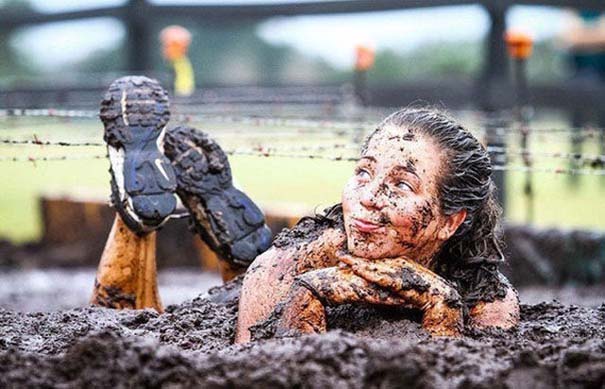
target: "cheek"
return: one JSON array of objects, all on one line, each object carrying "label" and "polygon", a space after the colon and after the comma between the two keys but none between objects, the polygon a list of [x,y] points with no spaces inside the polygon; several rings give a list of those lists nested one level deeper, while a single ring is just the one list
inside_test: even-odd
[{"label": "cheek", "polygon": [[402,200],[390,206],[388,211],[388,215],[390,222],[392,226],[398,229],[402,229],[409,228],[413,222],[416,217],[417,213],[418,206],[417,202],[413,201],[406,200]]},{"label": "cheek", "polygon": [[346,212],[350,211],[355,203],[358,201],[358,197],[357,184],[355,179],[351,178],[346,184],[343,190],[341,200],[343,207],[343,211]]},{"label": "cheek", "polygon": [[413,237],[420,235],[424,232],[429,232],[434,230],[434,226],[437,221],[434,216],[433,206],[431,202],[427,200],[417,199],[418,200],[402,202],[392,209],[389,213],[389,218],[394,229],[400,236]]}]

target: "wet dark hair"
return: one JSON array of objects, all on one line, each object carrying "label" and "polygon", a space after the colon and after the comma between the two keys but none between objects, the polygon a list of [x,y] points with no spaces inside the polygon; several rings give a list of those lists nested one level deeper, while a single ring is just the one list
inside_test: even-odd
[{"label": "wet dark hair", "polygon": [[467,212],[466,217],[453,236],[446,241],[435,259],[435,269],[438,274],[455,283],[469,307],[480,301],[493,301],[496,297],[503,298],[506,293],[506,288],[498,271],[498,266],[504,262],[502,235],[500,220],[502,211],[496,199],[495,188],[491,175],[492,165],[487,151],[473,135],[443,111],[428,107],[412,107],[402,109],[388,116],[366,140],[362,148],[362,154],[366,151],[371,138],[387,126],[395,126],[413,134],[422,134],[431,138],[440,148],[444,154],[442,174],[438,181],[438,193],[441,210],[444,215],[451,215],[463,209]]}]

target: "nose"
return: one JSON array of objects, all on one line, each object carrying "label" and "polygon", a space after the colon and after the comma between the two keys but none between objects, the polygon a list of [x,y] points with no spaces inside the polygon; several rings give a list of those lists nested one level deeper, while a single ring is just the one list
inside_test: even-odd
[{"label": "nose", "polygon": [[361,205],[368,209],[381,210],[384,206],[384,200],[382,194],[380,190],[380,185],[377,181],[373,181],[366,186],[363,190],[361,194],[360,201]]}]

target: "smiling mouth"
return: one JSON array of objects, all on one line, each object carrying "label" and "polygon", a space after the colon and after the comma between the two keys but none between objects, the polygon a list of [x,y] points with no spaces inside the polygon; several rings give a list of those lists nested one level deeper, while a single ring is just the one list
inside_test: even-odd
[{"label": "smiling mouth", "polygon": [[364,219],[352,218],[351,227],[360,232],[367,233],[371,233],[382,232],[384,229],[384,225],[375,223]]}]

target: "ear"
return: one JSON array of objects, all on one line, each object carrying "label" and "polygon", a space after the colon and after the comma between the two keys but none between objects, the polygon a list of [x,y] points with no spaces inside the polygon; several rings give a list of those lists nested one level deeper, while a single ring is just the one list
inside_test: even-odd
[{"label": "ear", "polygon": [[438,238],[443,241],[445,241],[451,237],[455,233],[458,228],[464,221],[467,215],[466,209],[463,209],[451,215],[445,216],[445,222],[438,234]]}]

